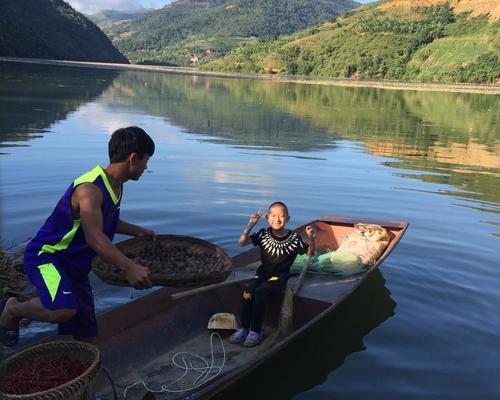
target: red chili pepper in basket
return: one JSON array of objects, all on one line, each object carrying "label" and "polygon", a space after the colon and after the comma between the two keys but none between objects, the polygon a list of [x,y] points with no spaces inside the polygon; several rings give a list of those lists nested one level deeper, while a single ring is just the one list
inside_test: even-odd
[{"label": "red chili pepper in basket", "polygon": [[89,368],[90,364],[76,360],[72,360],[67,356],[58,359],[50,360],[45,360],[41,359],[35,360],[29,365],[24,366],[7,376],[5,382],[5,392],[9,394],[21,395],[26,394],[30,394],[47,390],[61,385],[81,375]]}]

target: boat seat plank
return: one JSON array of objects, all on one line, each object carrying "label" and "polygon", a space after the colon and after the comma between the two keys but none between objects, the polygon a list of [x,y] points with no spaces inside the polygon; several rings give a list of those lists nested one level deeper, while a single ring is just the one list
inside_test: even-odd
[{"label": "boat seat plank", "polygon": [[[349,291],[357,285],[357,281],[361,279],[361,276],[340,278],[329,275],[308,274],[305,278],[299,293],[299,297],[304,297],[315,300],[332,303],[336,303],[341,298],[342,298],[346,291]],[[255,270],[246,268],[236,269],[235,271],[226,282],[233,280],[250,279],[255,275]],[[297,280],[297,276],[292,276],[289,280],[288,285],[295,285],[295,281]]]}]

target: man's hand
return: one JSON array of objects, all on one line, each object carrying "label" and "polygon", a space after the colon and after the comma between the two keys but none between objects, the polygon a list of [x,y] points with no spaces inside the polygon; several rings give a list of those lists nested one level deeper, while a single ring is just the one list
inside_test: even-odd
[{"label": "man's hand", "polygon": [[151,288],[152,284],[149,278],[150,273],[149,269],[145,267],[138,264],[134,264],[134,267],[130,268],[126,271],[126,279],[134,288],[139,289],[144,289]]},{"label": "man's hand", "polygon": [[155,231],[141,227],[140,226],[138,232],[136,236],[147,236],[153,239],[154,240],[156,239],[156,235]]},{"label": "man's hand", "polygon": [[132,236],[146,236],[150,237],[154,240],[156,239],[156,235],[154,231],[149,229],[143,228],[143,227],[126,222],[120,219],[117,225],[117,233],[125,234]]}]

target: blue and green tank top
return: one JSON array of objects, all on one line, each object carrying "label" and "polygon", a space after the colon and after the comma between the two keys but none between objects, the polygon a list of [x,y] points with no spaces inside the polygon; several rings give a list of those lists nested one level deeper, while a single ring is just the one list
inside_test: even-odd
[{"label": "blue and green tank top", "polygon": [[86,243],[84,233],[79,219],[73,219],[71,207],[71,197],[76,187],[84,183],[91,183],[95,185],[102,191],[103,197],[101,208],[104,234],[112,240],[116,231],[119,216],[121,195],[117,196],[114,192],[102,167],[98,166],[74,180],[57,204],[55,208],[36,235],[28,244],[25,254],[25,260],[31,263],[44,262],[55,259],[68,275],[77,278],[89,273],[92,259],[96,254],[92,248]]}]

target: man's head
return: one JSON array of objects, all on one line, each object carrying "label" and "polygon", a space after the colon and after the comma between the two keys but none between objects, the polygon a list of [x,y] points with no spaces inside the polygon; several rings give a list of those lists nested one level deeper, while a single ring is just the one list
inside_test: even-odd
[{"label": "man's head", "polygon": [[270,227],[274,230],[279,230],[285,227],[288,222],[290,218],[286,204],[278,201],[273,203],[269,206],[268,211],[266,218]]},{"label": "man's head", "polygon": [[147,169],[147,162],[154,153],[155,149],[154,143],[150,136],[142,129],[137,127],[127,127],[116,130],[112,135],[108,144],[108,148],[110,163],[120,163],[125,162],[129,165],[130,179],[135,180],[139,179],[145,169]]}]

